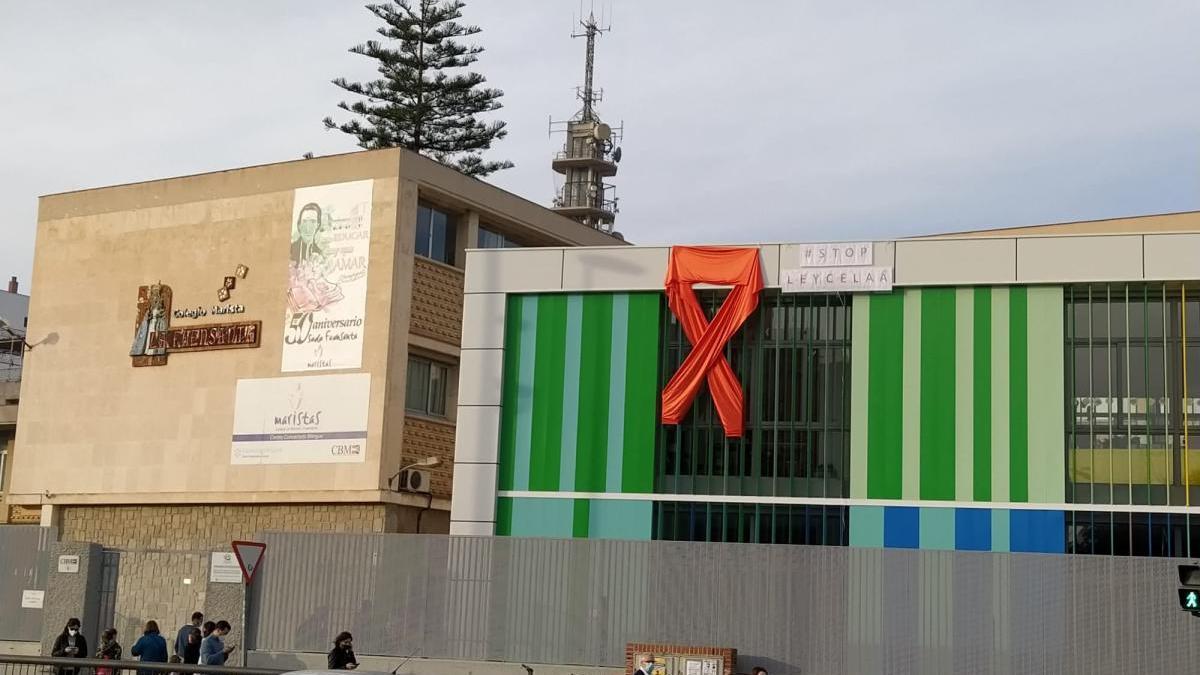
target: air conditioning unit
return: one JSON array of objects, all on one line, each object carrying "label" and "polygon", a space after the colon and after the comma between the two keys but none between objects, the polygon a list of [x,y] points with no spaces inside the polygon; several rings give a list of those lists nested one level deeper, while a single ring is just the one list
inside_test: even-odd
[{"label": "air conditioning unit", "polygon": [[413,469],[406,469],[400,473],[399,478],[398,491],[404,491],[418,493],[430,493],[430,475],[428,471]]}]

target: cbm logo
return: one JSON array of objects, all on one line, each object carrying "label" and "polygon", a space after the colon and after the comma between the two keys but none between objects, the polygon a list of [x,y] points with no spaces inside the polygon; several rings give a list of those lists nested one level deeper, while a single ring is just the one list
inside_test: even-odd
[{"label": "cbm logo", "polygon": [[1179,581],[1182,587],[1178,589],[1178,601],[1181,609],[1189,612],[1194,616],[1200,616],[1200,566],[1194,565],[1178,565]]}]

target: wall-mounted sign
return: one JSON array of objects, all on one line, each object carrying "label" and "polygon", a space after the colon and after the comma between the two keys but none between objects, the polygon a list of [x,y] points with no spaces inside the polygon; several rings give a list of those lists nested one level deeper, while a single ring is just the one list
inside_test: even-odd
[{"label": "wall-mounted sign", "polygon": [[132,363],[135,367],[166,365],[168,353],[259,347],[261,338],[261,321],[192,325],[179,328],[171,328],[173,293],[169,285],[159,283],[138,288],[138,308],[134,339],[130,351]]},{"label": "wall-mounted sign", "polygon": [[783,270],[781,276],[782,291],[786,293],[817,293],[847,291],[891,291],[893,280],[893,272],[890,267],[878,266],[864,266],[862,267],[817,267]]},{"label": "wall-mounted sign", "polygon": [[59,573],[71,574],[75,574],[79,572],[80,560],[78,555],[59,555],[57,568]]},{"label": "wall-mounted sign", "polygon": [[210,560],[210,570],[209,581],[216,583],[242,583],[243,577],[241,568],[233,552],[212,552]]},{"label": "wall-mounted sign", "polygon": [[44,605],[44,599],[45,591],[41,590],[24,590],[22,593],[21,607],[29,609],[42,609]]},{"label": "wall-mounted sign", "polygon": [[291,229],[287,304],[285,318],[281,367],[283,372],[361,368],[370,241],[373,180],[367,180],[304,188],[295,190]]},{"label": "wall-mounted sign", "polygon": [[799,263],[801,267],[825,267],[868,266],[873,264],[873,244],[869,242],[845,242],[843,243],[830,243],[808,244],[799,246]]},{"label": "wall-mounted sign", "polygon": [[895,273],[892,266],[874,265],[874,244],[870,242],[835,243],[807,244],[798,246],[798,268],[781,270],[781,286],[784,293],[814,293],[891,291]]},{"label": "wall-mounted sign", "polygon": [[172,315],[175,319],[196,319],[212,315],[216,316],[232,314],[240,314],[245,312],[244,306],[239,304],[225,304],[223,305],[214,305],[209,308],[201,306],[185,309],[177,309],[173,310]]},{"label": "wall-mounted sign", "polygon": [[370,373],[239,380],[236,389],[231,463],[239,465],[268,464],[352,463],[365,461],[370,384]]}]

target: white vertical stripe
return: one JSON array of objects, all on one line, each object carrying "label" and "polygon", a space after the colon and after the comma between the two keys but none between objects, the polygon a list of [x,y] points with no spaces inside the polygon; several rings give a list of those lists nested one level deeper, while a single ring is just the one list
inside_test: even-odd
[{"label": "white vertical stripe", "polygon": [[955,460],[956,482],[955,498],[959,500],[973,500],[973,421],[974,403],[973,397],[974,369],[974,287],[956,289],[955,370],[956,415],[955,426]]},{"label": "white vertical stripe", "polygon": [[869,436],[868,429],[870,318],[871,297],[867,294],[857,294],[852,299],[851,390],[851,472],[850,497],[867,498]]},{"label": "white vertical stripe", "polygon": [[991,357],[992,375],[991,418],[992,488],[992,502],[1007,502],[1010,496],[1009,458],[1010,454],[1010,347],[1010,298],[1009,289],[999,287],[992,290],[992,346]]},{"label": "white vertical stripe", "polygon": [[921,305],[922,297],[920,289],[905,289],[903,314],[902,427],[902,499],[920,499],[920,440],[921,348]]}]

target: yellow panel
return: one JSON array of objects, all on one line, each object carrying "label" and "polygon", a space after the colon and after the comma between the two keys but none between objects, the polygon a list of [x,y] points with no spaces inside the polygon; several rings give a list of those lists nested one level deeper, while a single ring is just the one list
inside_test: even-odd
[{"label": "yellow panel", "polygon": [[[1171,485],[1174,478],[1170,451],[1166,449],[1077,449],[1072,452],[1069,470],[1074,482],[1080,482],[1146,485]],[[1200,450],[1188,450],[1189,484],[1200,484]]]}]

